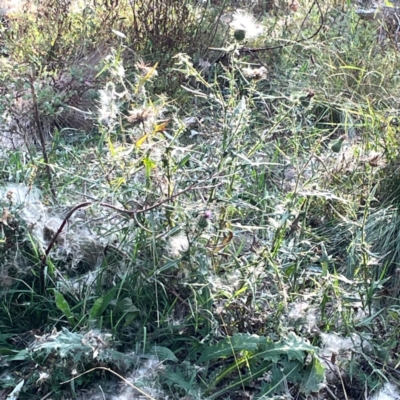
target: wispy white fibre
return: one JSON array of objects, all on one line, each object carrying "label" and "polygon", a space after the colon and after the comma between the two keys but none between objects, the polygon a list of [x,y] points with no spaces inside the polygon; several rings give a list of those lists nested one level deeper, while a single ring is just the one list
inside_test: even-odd
[{"label": "wispy white fibre", "polygon": [[379,392],[375,395],[371,397],[370,396],[370,400],[400,400],[400,395],[399,388],[397,388],[394,384],[387,382]]},{"label": "wispy white fibre", "polygon": [[245,11],[241,10],[238,10],[234,13],[232,22],[230,24],[231,28],[235,30],[245,30],[245,39],[253,39],[258,37],[263,34],[264,30],[263,26],[258,23],[253,16]]},{"label": "wispy white fibre", "polygon": [[180,234],[170,238],[169,243],[169,253],[172,257],[177,258],[181,256],[181,253],[187,251],[189,248],[189,244],[188,240],[186,236],[182,234]]},{"label": "wispy white fibre", "polygon": [[100,104],[98,112],[99,117],[99,121],[108,125],[112,125],[113,122],[116,121],[117,117],[119,111],[116,103],[117,95],[114,84],[108,83],[104,90],[99,90],[100,100]]}]

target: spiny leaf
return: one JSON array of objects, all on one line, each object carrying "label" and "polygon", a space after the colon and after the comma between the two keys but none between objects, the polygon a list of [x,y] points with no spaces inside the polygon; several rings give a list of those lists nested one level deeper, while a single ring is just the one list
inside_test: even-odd
[{"label": "spiny leaf", "polygon": [[287,355],[288,359],[291,360],[303,361],[305,357],[308,353],[314,354],[318,349],[307,342],[302,338],[298,337],[293,333],[290,333],[286,339],[280,342],[273,345],[272,348],[266,350],[259,354],[266,360],[270,360],[272,361],[283,355]]},{"label": "spiny leaf", "polygon": [[243,334],[237,334],[230,338],[222,340],[216,345],[205,348],[198,362],[200,363],[224,357],[228,357],[242,351],[255,352],[257,349],[261,341],[265,341],[265,338],[261,338],[257,336],[253,335]]},{"label": "spiny leaf", "polygon": [[324,380],[324,370],[325,370],[320,361],[317,357],[314,357],[311,363],[307,367],[306,371],[303,376],[302,390],[306,395],[310,395],[312,393],[318,392],[321,384]]}]

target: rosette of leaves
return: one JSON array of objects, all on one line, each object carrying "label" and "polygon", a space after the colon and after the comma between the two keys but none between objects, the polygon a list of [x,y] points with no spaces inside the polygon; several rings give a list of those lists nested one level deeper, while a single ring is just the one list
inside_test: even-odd
[{"label": "rosette of leaves", "polygon": [[307,340],[292,333],[277,343],[266,337],[247,334],[238,334],[222,340],[215,345],[205,346],[196,364],[199,365],[208,364],[207,388],[206,393],[209,399],[215,399],[237,388],[250,387],[256,392],[254,399],[259,399],[284,393],[287,389],[287,383],[296,385],[298,391],[307,395],[319,391],[319,387],[324,379],[324,369],[318,357],[318,348],[309,344]]}]

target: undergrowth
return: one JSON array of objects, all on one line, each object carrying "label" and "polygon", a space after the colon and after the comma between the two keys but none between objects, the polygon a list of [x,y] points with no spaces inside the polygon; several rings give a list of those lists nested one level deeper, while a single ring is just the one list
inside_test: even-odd
[{"label": "undergrowth", "polygon": [[[398,54],[387,37],[386,43],[377,43],[374,24],[360,22],[352,4],[280,3],[264,12],[255,7],[257,19],[223,1],[219,4],[165,1],[88,2],[84,7],[69,1],[54,3],[48,0],[26,3],[26,14],[14,12],[3,21],[0,60],[2,140],[0,206],[1,216],[0,392],[10,399],[55,398],[82,398],[85,389],[98,398],[93,386],[99,381],[109,398],[245,399],[312,398],[360,399],[373,394],[386,384],[399,385],[399,298],[400,288],[398,237]],[[26,41],[15,40],[21,34],[28,36]]]}]

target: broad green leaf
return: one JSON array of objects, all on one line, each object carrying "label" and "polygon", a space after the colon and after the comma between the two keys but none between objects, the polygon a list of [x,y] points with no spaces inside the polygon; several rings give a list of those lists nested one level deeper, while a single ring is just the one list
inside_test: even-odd
[{"label": "broad green leaf", "polygon": [[290,333],[287,339],[273,345],[272,348],[266,350],[259,354],[264,360],[268,360],[275,361],[283,355],[287,355],[289,360],[294,360],[303,361],[308,352],[309,353],[314,354],[318,349],[307,342],[302,338],[297,337],[294,333]]},{"label": "broad green leaf", "polygon": [[9,361],[24,361],[30,359],[30,353],[28,349],[24,349],[13,355],[6,357],[6,360]]},{"label": "broad green leaf", "polygon": [[117,289],[116,287],[113,287],[107,294],[103,296],[98,298],[95,302],[89,314],[90,318],[94,319],[100,317],[105,310],[112,301],[114,300]]},{"label": "broad green leaf", "polygon": [[175,372],[171,370],[168,370],[166,374],[166,379],[175,385],[179,388],[184,390],[188,394],[192,388],[192,384],[182,372]]},{"label": "broad green leaf", "polygon": [[316,357],[314,357],[311,363],[306,367],[308,367],[303,377],[302,388],[302,392],[307,395],[318,392],[321,384],[324,380],[324,372],[325,370],[319,359]]},{"label": "broad green leaf", "polygon": [[124,325],[127,326],[129,325],[136,319],[139,314],[139,312],[127,312],[124,318],[125,318]]},{"label": "broad green leaf", "polygon": [[[234,387],[246,385],[264,375],[270,370],[273,365],[274,364],[268,361],[264,361],[260,363],[255,365],[250,365],[249,371],[245,374],[239,375],[241,376],[207,398],[211,399],[210,400],[219,398],[225,393],[230,392]],[[227,374],[221,372],[209,385],[208,390],[214,388]],[[236,371],[244,365],[232,365],[230,368],[231,372]]]},{"label": "broad green leaf", "polygon": [[19,351],[13,350],[9,348],[0,348],[0,355],[16,355],[20,352]]},{"label": "broad green leaf", "polygon": [[119,300],[116,306],[116,311],[119,311],[124,313],[133,312],[138,312],[139,310],[133,303],[131,299],[132,298],[126,297],[120,300]]},{"label": "broad green leaf", "polygon": [[217,344],[206,348],[201,356],[198,361],[199,363],[217,359],[223,357],[228,357],[242,351],[255,352],[257,349],[261,341],[265,341],[265,338],[261,338],[257,336],[253,335],[243,334],[237,334],[230,338],[222,340]]},{"label": "broad green leaf", "polygon": [[284,358],[278,363],[273,364],[268,376],[269,376],[268,382],[262,382],[260,393],[255,397],[255,400],[265,400],[269,399],[271,395],[278,393],[282,393],[286,390],[287,382],[293,383],[297,383],[301,382],[301,372],[303,364],[297,361],[288,361]]},{"label": "broad green leaf", "polygon": [[171,350],[165,347],[159,346],[155,346],[151,348],[150,354],[154,355],[161,361],[169,361],[178,362],[177,358]]},{"label": "broad green leaf", "polygon": [[55,289],[52,290],[54,290],[55,298],[56,305],[58,309],[62,311],[67,318],[69,323],[73,327],[76,325],[75,320],[75,318],[72,312],[68,303],[62,294]]}]

